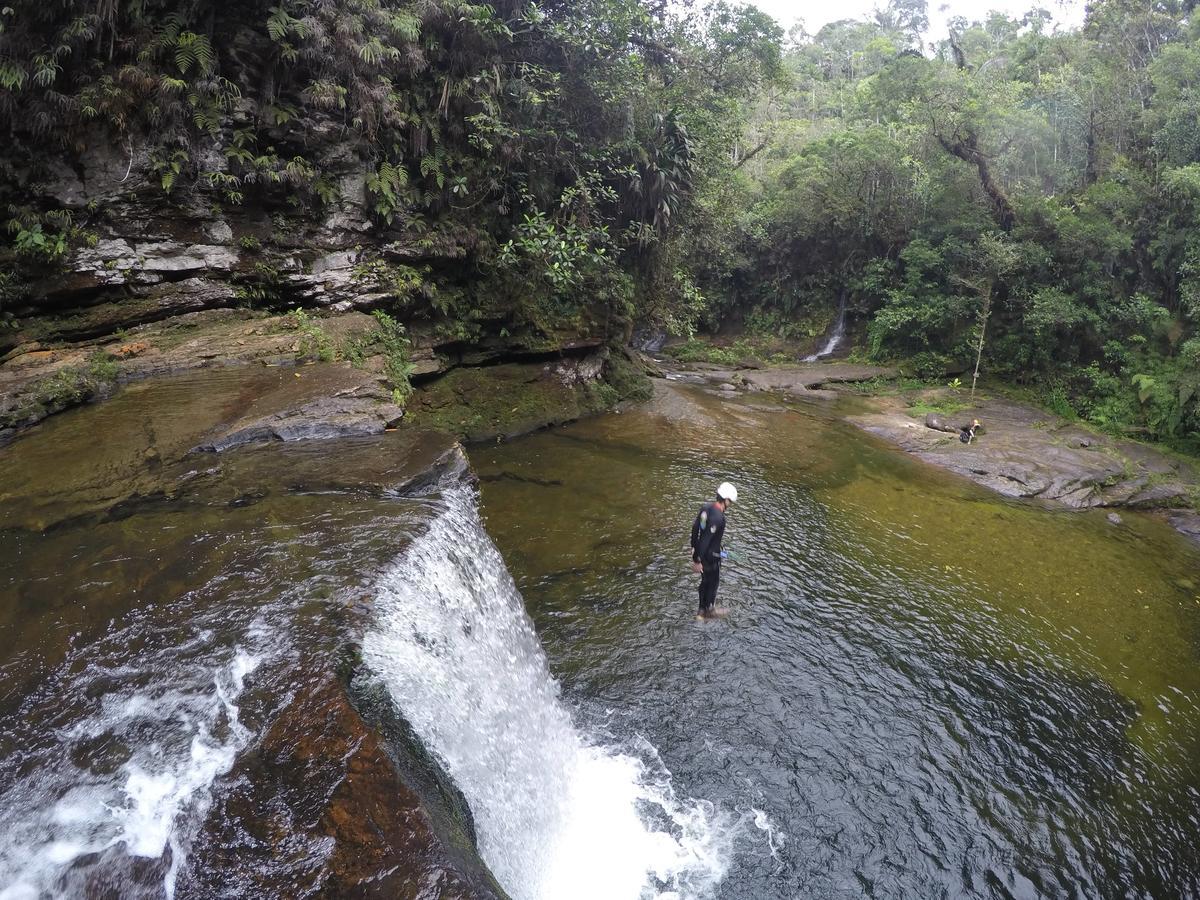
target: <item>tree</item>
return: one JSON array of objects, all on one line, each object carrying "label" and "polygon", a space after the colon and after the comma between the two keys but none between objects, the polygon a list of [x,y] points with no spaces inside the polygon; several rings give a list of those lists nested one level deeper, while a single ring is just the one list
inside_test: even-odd
[{"label": "tree", "polygon": [[977,295],[980,300],[976,325],[975,356],[971,387],[971,401],[974,402],[976,388],[989,320],[991,316],[994,297],[998,284],[1017,267],[1018,259],[1017,251],[1004,235],[986,232],[980,235],[975,247],[976,252],[971,259],[971,268],[968,272],[958,273],[953,278]]}]

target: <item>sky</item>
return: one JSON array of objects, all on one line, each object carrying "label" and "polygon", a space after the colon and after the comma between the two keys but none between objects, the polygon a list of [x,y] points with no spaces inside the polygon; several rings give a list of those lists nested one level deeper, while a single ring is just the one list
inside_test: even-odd
[{"label": "sky", "polygon": [[[931,24],[927,39],[938,40],[946,35],[945,22],[949,16],[960,15],[970,20],[983,19],[991,9],[999,10],[1018,17],[1037,5],[1050,11],[1056,23],[1062,26],[1077,26],[1083,22],[1084,0],[969,0],[930,0],[929,4]],[[860,19],[870,17],[877,6],[883,6],[887,0],[757,0],[748,1],[777,18],[786,29],[802,19],[808,33],[815,34],[824,24],[841,19]]]}]

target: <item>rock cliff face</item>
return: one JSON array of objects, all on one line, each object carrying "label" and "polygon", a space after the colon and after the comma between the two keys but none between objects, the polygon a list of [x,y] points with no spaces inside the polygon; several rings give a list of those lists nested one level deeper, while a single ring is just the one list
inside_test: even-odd
[{"label": "rock cliff face", "polygon": [[[116,383],[199,367],[249,364],[288,365],[320,359],[350,359],[375,376],[376,386],[361,385],[355,397],[329,397],[324,407],[307,410],[311,428],[329,430],[351,407],[378,401],[377,419],[390,425],[404,414],[389,402],[379,347],[370,346],[377,326],[364,312],[384,307],[407,325],[406,367],[414,382],[432,387],[448,372],[498,364],[530,365],[529,385],[546,366],[570,374],[561,397],[511,404],[524,409],[517,421],[481,425],[471,410],[451,417],[427,414],[446,405],[442,397],[473,378],[436,390],[415,408],[466,437],[516,433],[609,406],[629,390],[584,392],[611,374],[606,347],[613,325],[582,315],[568,331],[545,330],[496,312],[491,319],[480,313],[467,326],[430,302],[440,292],[470,292],[479,269],[478,240],[468,228],[447,226],[432,233],[378,226],[367,209],[366,168],[348,146],[326,145],[323,155],[342,190],[337,200],[303,215],[252,202],[231,209],[208,205],[194,192],[177,202],[153,185],[149,157],[96,143],[75,160],[54,163],[54,180],[39,182],[37,204],[62,204],[88,223],[90,239],[24,289],[25,298],[4,308],[8,328],[0,328],[0,440],[58,410],[108,395]],[[241,439],[269,438],[281,428],[307,427],[295,419],[244,432]]]},{"label": "rock cliff face", "polygon": [[[288,205],[278,190],[266,191],[239,205],[218,204],[204,191],[163,192],[147,152],[113,145],[97,133],[84,152],[50,161],[42,177],[28,180],[32,207],[68,210],[80,233],[66,257],[9,286],[0,335],[0,436],[69,406],[108,394],[113,383],[189,368],[252,362],[276,364],[353,355],[360,364],[375,351],[362,349],[374,325],[362,312],[384,308],[409,330],[408,362],[413,379],[429,382],[459,367],[564,360],[572,367],[604,346],[615,327],[598,316],[580,315],[564,333],[522,321],[505,302],[474,296],[482,266],[479,234],[465,225],[384,225],[370,214],[366,181],[370,167],[353,145],[317,134],[313,151],[324,177],[340,186],[335,197],[317,207]],[[209,148],[205,169],[220,173],[226,164],[219,137]],[[313,324],[300,327],[288,310],[310,315]],[[452,311],[446,297],[469,298]]]},{"label": "rock cliff face", "polygon": [[[302,307],[333,310],[370,309],[422,291],[421,280],[392,283],[387,266],[406,266],[434,281],[450,282],[472,270],[480,236],[465,226],[381,226],[370,216],[366,183],[370,167],[349,144],[326,143],[320,153],[322,172],[339,184],[338,196],[317,208],[288,206],[286,196],[267,194],[238,206],[216,204],[210,195],[196,191],[165,194],[145,153],[130,156],[97,133],[83,154],[54,161],[51,178],[29,182],[26,200],[34,207],[68,211],[84,236],[62,261],[44,267],[25,287],[23,298],[5,305],[12,327],[0,332],[0,352],[33,340],[74,340],[104,336],[114,330],[205,309],[235,306]],[[227,169],[218,139],[211,149],[213,173]],[[428,313],[427,304],[413,302],[413,313]]]}]

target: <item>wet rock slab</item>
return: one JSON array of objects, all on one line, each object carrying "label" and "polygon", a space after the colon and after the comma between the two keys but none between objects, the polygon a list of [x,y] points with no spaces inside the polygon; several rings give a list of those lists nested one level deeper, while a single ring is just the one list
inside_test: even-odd
[{"label": "wet rock slab", "polygon": [[[952,416],[934,417],[936,424],[947,424],[955,430],[949,434],[909,415],[900,397],[880,397],[869,400],[870,410],[849,415],[850,423],[890,441],[923,460],[967,477],[1008,497],[1043,500],[1073,508],[1112,507],[1189,510],[1200,478],[1193,466],[1139,444],[1096,434],[1043,411],[1004,399],[987,399]],[[968,422],[978,417],[987,429],[970,444],[963,444],[957,436],[957,422]],[[1195,537],[1195,514],[1182,512],[1171,517],[1178,530]]]},{"label": "wet rock slab", "polygon": [[[241,502],[278,490],[330,489],[372,492],[399,491],[437,469],[433,462],[454,445],[448,436],[432,437],[414,429],[385,430],[401,413],[375,375],[340,365],[316,365],[298,368],[243,367],[192,372],[131,384],[109,401],[56,416],[0,450],[0,525],[40,531],[73,518],[122,515],[134,504],[173,502],[212,503]],[[225,450],[218,454],[201,451],[202,447]]]},{"label": "wet rock slab", "polygon": [[[126,334],[80,345],[43,344],[36,341],[27,342],[0,357],[0,442],[66,407],[111,394],[116,382],[129,383],[153,377],[200,370],[230,367],[291,366],[314,358],[310,343],[300,329],[298,319],[286,316],[266,316],[239,310],[219,309],[182,315],[131,330]],[[343,347],[365,340],[377,327],[373,317],[354,312],[318,320],[316,326],[331,346]],[[111,372],[106,378],[96,378],[94,366],[97,359]],[[65,383],[82,386],[81,397],[60,387]]]},{"label": "wet rock slab", "polygon": [[756,392],[769,392],[781,394],[797,399],[814,400],[832,400],[839,396],[835,391],[824,389],[829,386],[876,380],[887,380],[897,378],[899,372],[892,368],[844,363],[818,363],[776,366],[767,366],[758,360],[743,360],[737,368],[707,363],[678,364],[664,361],[665,377],[670,380],[710,384],[720,391],[729,392],[740,389]]},{"label": "wet rock slab", "polygon": [[377,375],[350,367],[323,367],[319,371],[297,370],[273,388],[254,400],[246,414],[218,430],[199,444],[197,449],[220,452],[243,444],[268,441],[324,440],[341,437],[378,434],[399,423],[404,414],[403,408],[392,402],[392,395]]},{"label": "wet rock slab", "polygon": [[885,380],[897,378],[899,372],[892,368],[844,363],[815,363],[805,365],[776,367],[742,372],[741,376],[746,385],[755,390],[776,391],[800,397],[809,396],[817,389],[831,385],[856,383],[878,379]]},{"label": "wet rock slab", "polygon": [[239,759],[214,803],[179,880],[179,897],[442,898],[449,900],[503,900],[504,895],[473,849],[469,821],[448,830],[441,800],[413,789],[384,738],[367,724],[352,703],[346,686],[330,671],[303,683],[257,744]]}]

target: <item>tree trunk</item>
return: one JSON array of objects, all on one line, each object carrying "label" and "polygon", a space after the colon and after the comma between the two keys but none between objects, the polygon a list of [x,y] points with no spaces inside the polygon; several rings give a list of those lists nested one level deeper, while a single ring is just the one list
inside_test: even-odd
[{"label": "tree trunk", "polygon": [[979,335],[977,345],[977,353],[972,380],[970,399],[974,403],[976,387],[980,366],[982,351],[984,347],[986,329],[989,317],[992,298],[992,286],[989,282],[983,289],[983,304],[980,315]]},{"label": "tree trunk", "polygon": [[1007,196],[999,185],[994,181],[986,155],[977,147],[977,135],[973,132],[969,132],[966,138],[949,141],[939,135],[938,142],[951,154],[975,166],[982,186],[992,204],[1001,230],[1006,233],[1010,232],[1015,222],[1015,214]]},{"label": "tree trunk", "polygon": [[1096,112],[1094,106],[1089,113],[1089,120],[1086,138],[1086,164],[1084,176],[1084,183],[1086,187],[1096,183],[1098,177],[1097,164],[1096,133]]}]

